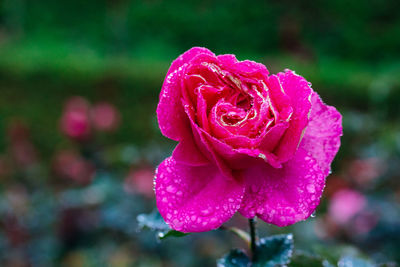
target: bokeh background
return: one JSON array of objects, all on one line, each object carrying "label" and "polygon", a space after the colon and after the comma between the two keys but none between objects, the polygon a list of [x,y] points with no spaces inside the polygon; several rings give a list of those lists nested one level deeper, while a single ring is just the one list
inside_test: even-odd
[{"label": "bokeh background", "polygon": [[[155,110],[161,85],[171,61],[192,46],[205,46],[217,54],[234,53],[241,60],[250,59],[264,63],[273,74],[289,67],[304,76],[327,103],[336,106],[343,116],[344,132],[341,148],[335,160],[321,204],[312,218],[285,229],[258,223],[262,235],[293,231],[297,249],[322,255],[333,263],[344,254],[367,256],[377,263],[400,261],[400,17],[398,0],[266,1],[228,0],[222,1],[134,0],[59,0],[0,0],[0,266],[214,266],[215,260],[233,247],[246,247],[238,238],[221,230],[158,241],[152,231],[138,231],[137,215],[151,211],[155,207],[152,183],[155,166],[170,154],[175,144],[161,136],[157,125]],[[237,215],[229,224],[246,229],[246,221]]]}]

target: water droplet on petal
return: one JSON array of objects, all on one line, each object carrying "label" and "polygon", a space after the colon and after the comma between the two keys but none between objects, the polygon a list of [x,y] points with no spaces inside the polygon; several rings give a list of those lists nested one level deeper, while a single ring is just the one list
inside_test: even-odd
[{"label": "water droplet on petal", "polygon": [[210,213],[211,215],[212,209],[211,207],[206,209],[201,210],[201,214],[205,216],[209,215]]},{"label": "water droplet on petal", "polygon": [[312,184],[308,184],[307,187],[307,191],[310,193],[315,193],[315,186]]},{"label": "water droplet on petal", "polygon": [[173,223],[174,227],[177,231],[181,230],[181,228],[183,224],[182,222],[177,219],[174,219],[172,223]]},{"label": "water droplet on petal", "polygon": [[176,192],[176,188],[172,185],[169,185],[166,189],[167,192],[171,193],[175,193]]}]

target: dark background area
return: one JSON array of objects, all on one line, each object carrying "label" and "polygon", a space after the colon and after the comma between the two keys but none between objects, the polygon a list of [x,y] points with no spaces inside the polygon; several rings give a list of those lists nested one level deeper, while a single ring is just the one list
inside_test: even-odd
[{"label": "dark background area", "polygon": [[[272,74],[290,68],[306,78],[327,104],[335,106],[343,114],[344,134],[340,151],[334,162],[332,175],[328,177],[326,191],[314,218],[283,229],[259,223],[261,233],[294,232],[296,248],[326,256],[332,263],[345,254],[367,255],[376,262],[400,261],[400,167],[400,28],[399,1],[346,1],[342,0],[328,1],[197,1],[157,0],[139,1],[117,0],[58,1],[44,0],[0,0],[0,262],[2,266],[210,266],[233,246],[244,247],[240,240],[222,231],[190,235],[179,239],[173,238],[158,243],[152,232],[137,232],[136,215],[151,211],[155,206],[151,188],[154,167],[172,152],[174,144],[160,135],[155,115],[159,92],[170,62],[192,46],[205,46],[217,54],[234,53],[239,60],[249,59],[264,63]],[[71,135],[62,124],[73,112],[72,127],[86,127],[90,133],[84,136]],[[246,222],[239,216],[230,222],[246,229]],[[108,128],[97,126],[108,119],[112,122]],[[98,112],[104,103],[110,108]]]}]

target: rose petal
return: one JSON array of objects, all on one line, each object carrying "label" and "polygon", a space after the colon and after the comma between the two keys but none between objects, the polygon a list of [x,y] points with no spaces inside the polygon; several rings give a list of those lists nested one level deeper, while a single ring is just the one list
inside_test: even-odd
[{"label": "rose petal", "polygon": [[160,129],[163,135],[176,141],[181,140],[183,134],[187,133],[190,127],[187,117],[181,105],[181,82],[182,78],[179,69],[197,55],[204,54],[215,55],[207,49],[198,47],[194,47],[180,56],[172,63],[162,87],[160,94],[160,100],[157,109],[157,116]]},{"label": "rose petal", "polygon": [[293,71],[287,70],[286,72],[277,74],[285,93],[289,96],[293,110],[291,118],[289,122],[290,125],[283,136],[275,152],[281,162],[285,162],[291,158],[297,150],[306,126],[307,126],[308,122],[309,113],[311,109],[311,103],[310,99],[313,91],[307,81],[303,77],[296,75]]},{"label": "rose petal", "polygon": [[339,149],[340,145],[340,136],[342,136],[342,116],[334,107],[325,105],[320,98],[317,93],[314,92],[311,98],[312,107],[310,116],[310,120],[300,146],[310,153],[317,161],[320,167],[324,172],[329,173],[330,169],[330,165]]},{"label": "rose petal", "polygon": [[265,162],[270,164],[276,168],[280,168],[281,166],[275,155],[268,152],[265,152],[258,149],[254,149],[240,148],[236,149],[222,141],[215,138],[208,133],[203,130],[204,129],[197,128],[197,130],[201,136],[203,136],[204,143],[210,144],[208,146],[209,152],[216,158],[223,158],[223,163],[225,164],[221,165],[225,167],[220,169],[225,173],[230,173],[226,169],[227,167],[233,170],[237,170],[247,168],[257,162],[261,159]]},{"label": "rose petal", "polygon": [[212,230],[217,228],[232,217],[235,212],[239,209],[244,190],[243,185],[234,180],[229,180],[222,176],[217,167],[211,164],[206,166],[198,167],[191,167],[180,164],[170,157],[160,164],[157,171],[155,183],[155,187],[157,206],[160,213],[170,227],[177,231],[186,232],[199,232]]},{"label": "rose petal", "polygon": [[235,56],[235,55],[230,54],[226,54],[224,55],[218,55],[217,58],[219,62],[223,68],[233,73],[240,74],[251,75],[260,74],[260,77],[264,77],[268,76],[269,73],[265,65],[250,60],[238,61]]},{"label": "rose petal", "polygon": [[273,150],[277,145],[288,127],[288,123],[287,122],[283,122],[278,124],[277,124],[269,129],[265,136],[261,142],[259,147],[260,149],[261,150],[266,152],[273,151]]},{"label": "rose petal", "polygon": [[192,136],[188,136],[188,137],[179,142],[179,143],[174,150],[172,156],[177,162],[188,165],[195,166],[200,166],[205,165],[210,163],[209,161],[202,153],[198,148],[195,143]]},{"label": "rose petal", "polygon": [[293,158],[285,164],[280,169],[276,169],[266,164],[259,164],[242,172],[243,178],[246,185],[245,194],[239,211],[245,217],[250,218],[257,216],[266,222],[279,226],[287,226],[309,217],[318,205],[323,191],[325,180],[325,175],[319,167],[317,162],[304,149],[299,149]]}]

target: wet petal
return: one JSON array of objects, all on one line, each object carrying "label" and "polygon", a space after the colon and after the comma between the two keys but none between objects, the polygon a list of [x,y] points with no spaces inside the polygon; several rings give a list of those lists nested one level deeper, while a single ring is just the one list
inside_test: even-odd
[{"label": "wet petal", "polygon": [[177,162],[188,165],[195,166],[200,166],[204,165],[209,164],[209,161],[198,148],[194,141],[193,136],[188,136],[188,137],[179,142],[179,143],[174,150],[172,156]]},{"label": "wet petal", "polygon": [[331,163],[339,149],[340,145],[340,136],[342,136],[342,118],[339,112],[334,107],[325,105],[320,98],[317,93],[314,92],[311,98],[312,106],[309,123],[302,141],[301,146],[311,154],[317,161],[320,167],[324,172],[329,173]]},{"label": "wet petal", "polygon": [[289,127],[283,136],[275,152],[282,163],[290,159],[296,151],[299,145],[306,126],[307,126],[308,122],[309,113],[311,109],[311,103],[310,99],[313,91],[307,81],[303,77],[296,75],[293,71],[287,70],[286,72],[277,74],[285,93],[289,96],[293,110],[289,123]]},{"label": "wet petal", "polygon": [[160,129],[163,135],[169,138],[177,141],[182,139],[182,134],[187,133],[190,128],[190,125],[186,115],[181,105],[181,85],[182,75],[180,69],[194,57],[201,54],[206,54],[213,55],[213,53],[207,49],[196,47],[189,50],[180,56],[172,63],[164,81],[159,97],[160,99],[157,109],[157,116]]},{"label": "wet petal", "polygon": [[279,226],[286,226],[308,218],[319,204],[325,182],[325,174],[320,168],[316,160],[311,157],[305,150],[299,149],[293,158],[279,169],[275,169],[267,164],[259,164],[242,172],[243,178],[246,185],[245,193],[241,207],[240,212],[243,216],[250,218],[257,216],[266,222]]},{"label": "wet petal", "polygon": [[222,175],[217,167],[213,165],[209,165],[198,167],[193,167],[177,163],[171,156],[160,164],[157,171],[155,183],[155,187],[157,206],[160,213],[170,227],[177,231],[186,232],[200,232],[212,230],[217,228],[232,217],[235,212],[239,209],[244,190],[243,185],[234,180],[228,179]]},{"label": "wet petal", "polygon": [[238,61],[235,56],[236,55],[228,54],[224,54],[226,55],[221,55],[217,56],[217,58],[223,68],[233,73],[248,75],[254,75],[259,74],[260,76],[258,77],[266,77],[269,73],[265,65],[250,60]]}]

